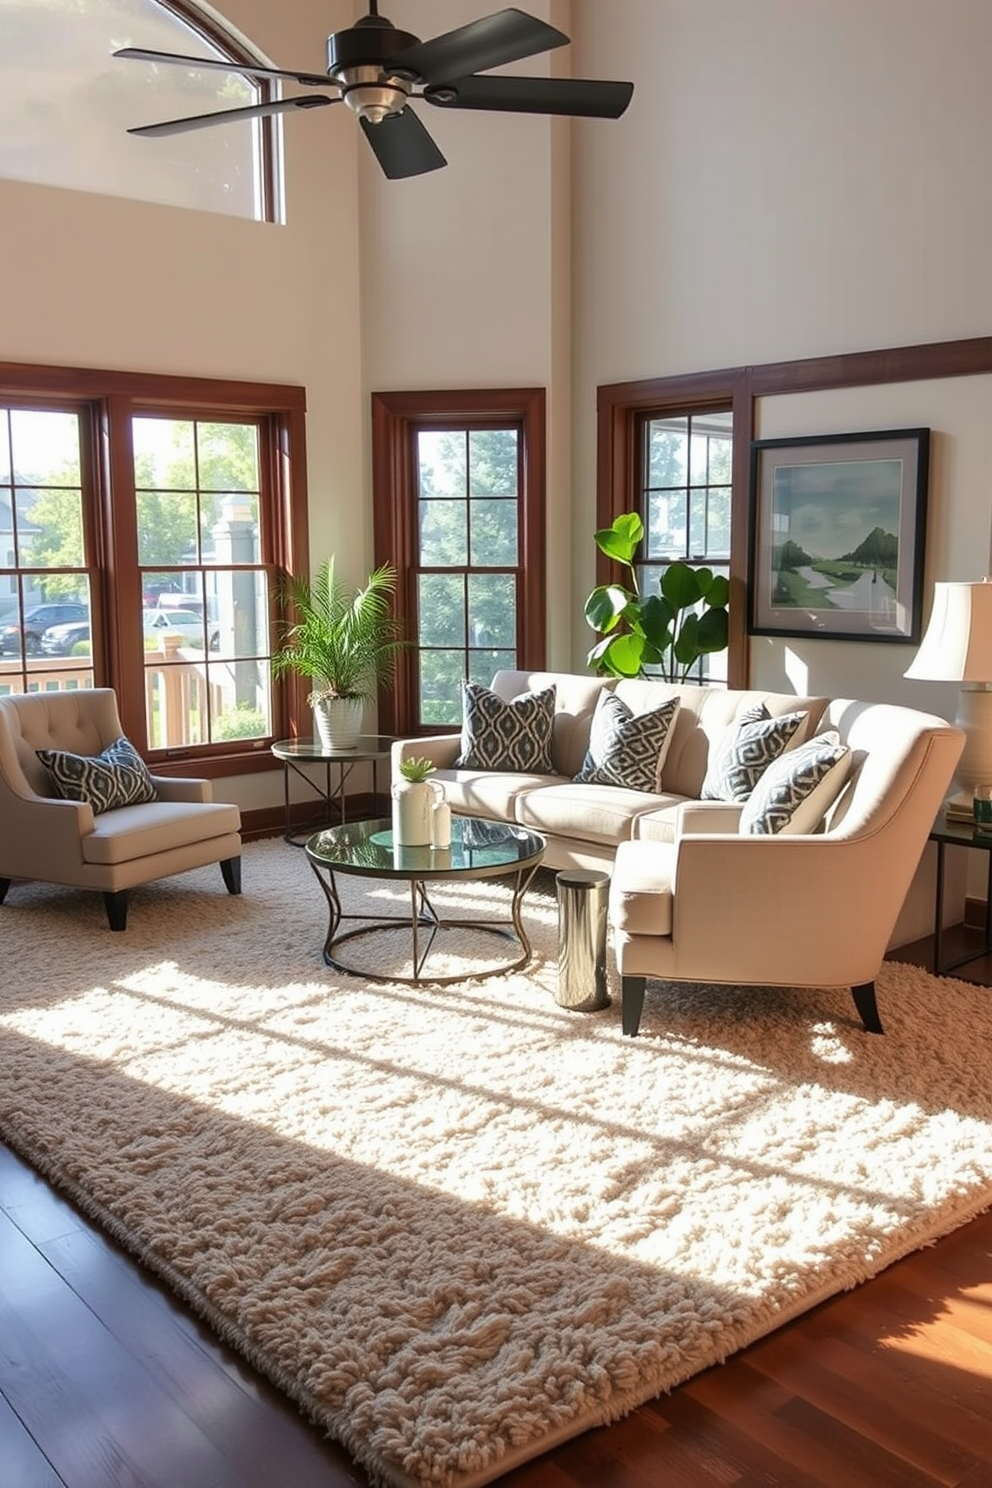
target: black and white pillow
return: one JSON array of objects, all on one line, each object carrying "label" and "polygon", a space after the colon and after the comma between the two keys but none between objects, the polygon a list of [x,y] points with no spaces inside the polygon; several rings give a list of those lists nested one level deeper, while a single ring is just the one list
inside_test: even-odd
[{"label": "black and white pillow", "polygon": [[701,790],[701,798],[741,803],[747,800],[760,777],[772,762],[785,752],[796,735],[806,722],[807,714],[801,711],[771,717],[763,704],[757,704],[745,710],[717,742]]},{"label": "black and white pillow", "polygon": [[143,759],[130,741],[122,736],[106,747],[99,756],[90,757],[53,749],[36,750],[38,758],[50,773],[58,796],[63,799],[91,804],[95,814],[134,804],[140,804],[157,799],[157,792]]},{"label": "black and white pillow", "polygon": [[656,792],[660,786],[662,764],[671,741],[673,724],[681,701],[677,695],[656,709],[642,714],[634,714],[627,704],[612,692],[604,691],[599,696],[591,725],[589,745],[581,767],[574,779],[578,782],[611,785],[647,792]]},{"label": "black and white pillow", "polygon": [[827,731],[783,754],[766,769],[742,809],[738,831],[743,835],[808,834],[816,831],[843,788],[851,767],[851,751],[841,743],[837,731]]},{"label": "black and white pillow", "polygon": [[507,702],[489,689],[473,682],[464,682],[463,687],[463,719],[460,754],[455,761],[455,768],[495,771],[555,774],[552,751],[556,691],[553,686],[540,692],[527,692]]}]

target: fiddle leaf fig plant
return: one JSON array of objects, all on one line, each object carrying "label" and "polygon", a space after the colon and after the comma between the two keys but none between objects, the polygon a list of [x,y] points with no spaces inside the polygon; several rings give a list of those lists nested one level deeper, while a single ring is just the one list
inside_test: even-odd
[{"label": "fiddle leaf fig plant", "polygon": [[595,587],[584,605],[587,624],[602,637],[588,654],[587,663],[599,673],[621,677],[657,675],[672,683],[684,682],[700,657],[725,650],[729,639],[728,616],[729,586],[726,576],[680,560],[669,564],[663,571],[656,592],[641,596],[635,559],[645,532],[640,514],[633,512],[619,515],[610,527],[597,531],[593,537],[600,551],[626,569],[627,583],[609,583]]}]

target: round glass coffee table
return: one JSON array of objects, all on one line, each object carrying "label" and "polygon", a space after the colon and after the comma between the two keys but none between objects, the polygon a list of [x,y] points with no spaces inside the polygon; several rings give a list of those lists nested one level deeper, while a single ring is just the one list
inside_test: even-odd
[{"label": "round glass coffee table", "polygon": [[[453,818],[451,848],[410,847],[394,845],[390,819],[342,824],[314,834],[305,845],[306,855],[328,902],[330,918],[322,955],[325,963],[341,971],[371,980],[416,985],[426,982],[440,985],[507,973],[525,966],[533,953],[521,917],[523,896],[543,858],[546,843],[540,835],[519,826],[470,817]],[[439,881],[478,880],[491,878],[509,878],[512,890],[508,919],[442,918],[431,903],[427,886]],[[426,975],[424,968],[439,933],[452,929],[499,935],[511,941],[511,958],[453,975]],[[409,883],[410,901],[409,916],[343,913],[335,879],[338,874]],[[348,960],[341,952],[348,943],[407,926],[410,934],[410,976],[374,971]],[[343,921],[361,920],[359,928],[340,930]]]}]

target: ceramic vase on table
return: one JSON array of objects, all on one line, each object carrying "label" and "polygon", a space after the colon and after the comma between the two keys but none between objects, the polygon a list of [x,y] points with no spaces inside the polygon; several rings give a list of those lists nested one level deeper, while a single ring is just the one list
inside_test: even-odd
[{"label": "ceramic vase on table", "polygon": [[432,814],[434,806],[444,800],[442,789],[438,783],[430,781],[409,781],[402,779],[393,783],[391,788],[392,804],[392,833],[394,845],[403,846],[430,846],[432,839]]},{"label": "ceramic vase on table", "polygon": [[355,748],[361,732],[364,704],[363,698],[332,697],[318,700],[312,705],[318,742],[327,753],[335,753]]}]

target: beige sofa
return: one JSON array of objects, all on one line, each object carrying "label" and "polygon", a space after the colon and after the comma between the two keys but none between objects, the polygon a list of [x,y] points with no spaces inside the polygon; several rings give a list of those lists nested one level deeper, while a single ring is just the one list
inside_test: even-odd
[{"label": "beige sofa", "polygon": [[[460,749],[460,734],[409,739],[393,745],[393,775],[402,759],[417,756],[431,757],[453,812],[504,821],[511,820],[543,834],[547,841],[545,865],[555,868],[612,868],[617,847],[625,840],[673,841],[678,805],[699,798],[712,747],[744,709],[762,702],[773,717],[799,710],[807,713],[807,722],[795,742],[815,732],[828,700],[759,690],[741,691],[641,680],[616,680],[589,675],[505,670],[497,673],[490,687],[507,701],[525,692],[556,686],[553,758],[557,773],[552,776],[454,769]],[[662,789],[655,793],[572,781],[585,757],[596,700],[605,688],[613,691],[636,713],[649,712],[677,692],[680,702],[662,772]]]}]

